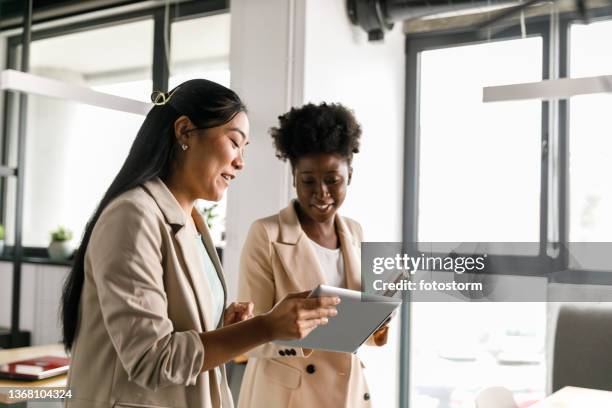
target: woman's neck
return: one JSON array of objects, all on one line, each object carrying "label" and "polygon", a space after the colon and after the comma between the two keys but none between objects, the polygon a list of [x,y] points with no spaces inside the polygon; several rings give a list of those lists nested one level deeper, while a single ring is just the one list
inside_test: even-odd
[{"label": "woman's neck", "polygon": [[331,249],[335,249],[339,247],[339,241],[337,232],[335,226],[335,216],[323,222],[316,221],[309,217],[301,210],[300,206],[296,203],[295,208],[302,229],[309,238],[320,245]]}]

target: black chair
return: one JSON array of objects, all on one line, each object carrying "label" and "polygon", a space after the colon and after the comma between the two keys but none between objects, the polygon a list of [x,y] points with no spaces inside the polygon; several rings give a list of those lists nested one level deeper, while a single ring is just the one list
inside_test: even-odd
[{"label": "black chair", "polygon": [[562,305],[558,317],[555,338],[553,364],[552,387],[554,392],[566,386],[572,386],[612,391],[612,304],[590,304],[586,303],[578,305]]}]

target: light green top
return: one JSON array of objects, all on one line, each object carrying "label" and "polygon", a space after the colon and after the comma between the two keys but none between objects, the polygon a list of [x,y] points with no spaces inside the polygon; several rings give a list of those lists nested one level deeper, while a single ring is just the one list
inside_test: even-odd
[{"label": "light green top", "polygon": [[[202,255],[200,258],[202,262],[202,266],[213,295],[212,303],[214,308],[213,317],[213,321],[216,326],[218,324],[222,314],[224,306],[224,292],[223,287],[209,253],[203,243],[201,235],[197,233],[196,240],[199,250]],[[217,326],[208,329],[213,331]]]},{"label": "light green top", "polygon": [[[195,228],[195,225],[192,225],[195,231],[196,244],[201,255],[200,258],[205,276],[209,284],[213,296],[212,303],[214,309],[213,316],[215,327],[209,328],[207,330],[214,330],[218,324],[224,309],[224,292],[223,287],[211,258],[203,242],[202,237]],[[219,367],[215,367],[214,371],[216,375],[218,383],[221,384],[221,373]]]}]

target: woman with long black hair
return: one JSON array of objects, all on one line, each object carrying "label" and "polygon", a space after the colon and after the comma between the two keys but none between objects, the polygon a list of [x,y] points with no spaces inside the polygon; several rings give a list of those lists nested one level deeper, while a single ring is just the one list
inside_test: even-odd
[{"label": "woman with long black hair", "polygon": [[337,298],[305,299],[306,292],[289,295],[267,313],[251,318],[252,303],[234,303],[226,308],[226,290],[220,264],[205,223],[194,207],[195,199],[220,200],[225,190],[244,167],[244,150],[249,141],[249,125],[245,106],[234,92],[214,82],[200,79],[187,81],[168,93],[153,93],[155,105],[144,120],[125,162],[88,223],[72,269],[65,283],[62,301],[62,314],[64,343],[72,358],[68,382],[74,397],[67,402],[67,407],[232,407],[223,365],[226,361],[270,340],[302,338],[336,312]]}]

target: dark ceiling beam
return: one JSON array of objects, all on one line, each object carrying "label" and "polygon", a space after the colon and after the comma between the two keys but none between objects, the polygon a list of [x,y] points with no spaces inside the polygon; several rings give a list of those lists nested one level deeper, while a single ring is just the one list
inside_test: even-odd
[{"label": "dark ceiling beam", "polygon": [[[36,24],[86,13],[143,2],[144,0],[92,0],[88,1],[76,0],[39,0],[35,2],[33,9],[32,23]],[[15,29],[23,26],[23,0],[0,0],[0,30]]]}]

